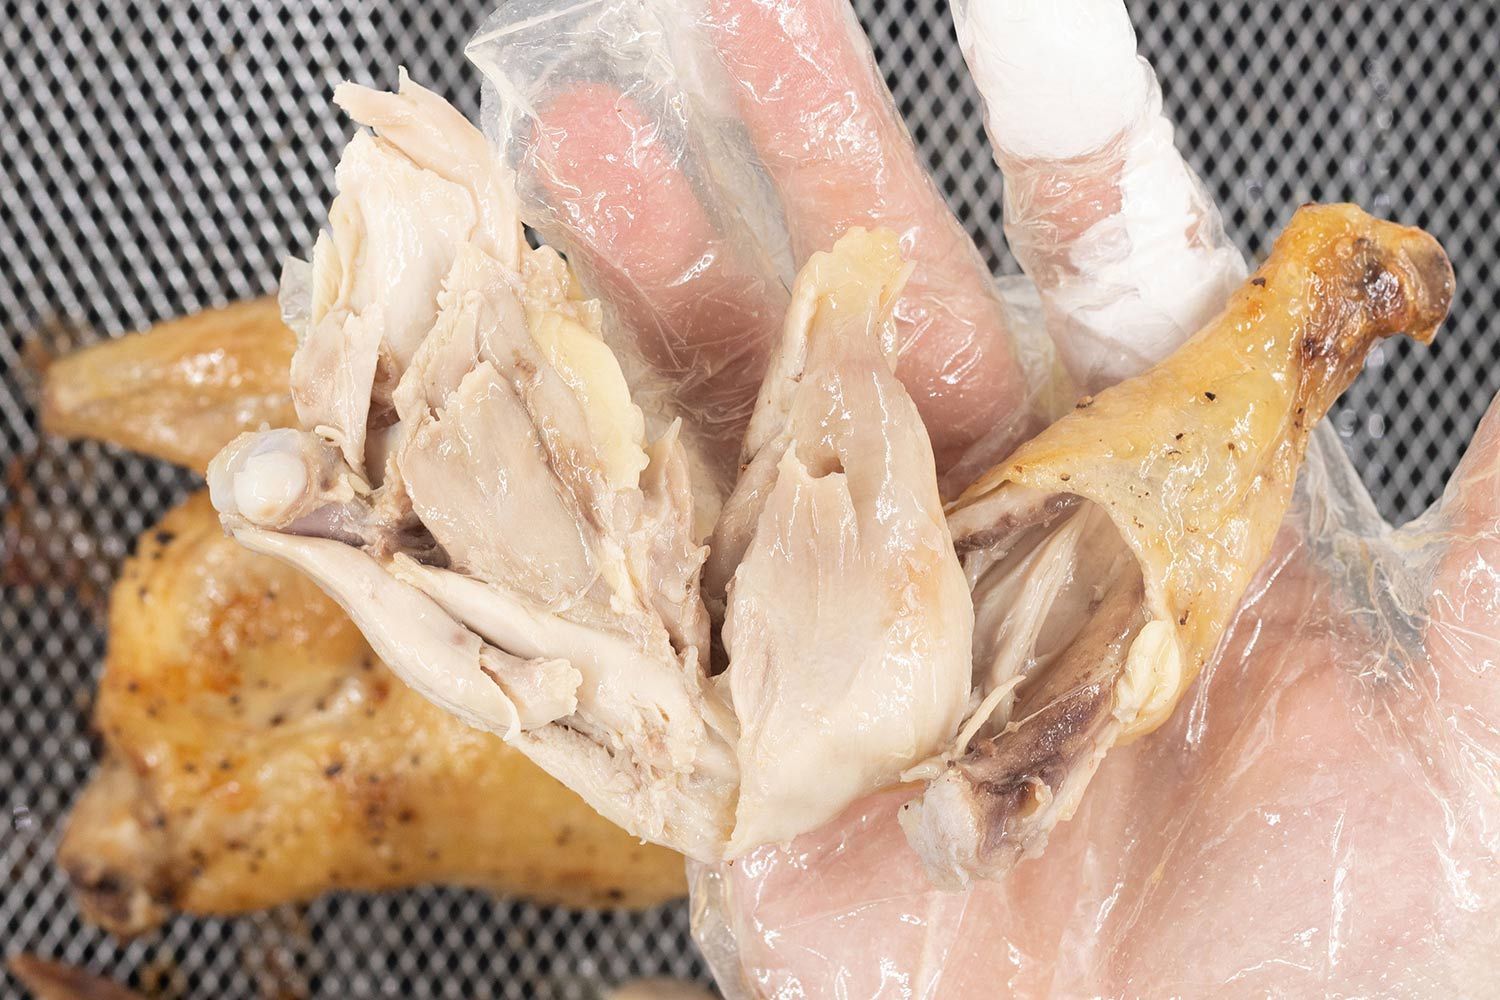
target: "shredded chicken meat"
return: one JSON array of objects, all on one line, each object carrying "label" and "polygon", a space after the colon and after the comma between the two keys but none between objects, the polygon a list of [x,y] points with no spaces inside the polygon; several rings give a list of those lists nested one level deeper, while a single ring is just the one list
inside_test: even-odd
[{"label": "shredded chicken meat", "polygon": [[282,297],[301,339],[291,370],[300,427],[242,435],[216,458],[208,474],[214,503],[237,540],[301,568],[345,608],[382,659],[418,691],[471,724],[499,733],[629,831],[701,859],[718,859],[809,830],[947,744],[967,708],[972,610],[937,491],[932,450],[913,403],[894,376],[890,310],[908,272],[889,233],[855,231],[805,266],[747,439],[747,471],[721,520],[708,577],[727,660],[711,667],[710,617],[699,584],[708,549],[696,534],[689,464],[676,424],[652,441],[619,364],[601,336],[601,316],[555,251],[525,245],[512,180],[468,121],[434,95],[404,79],[397,95],[344,85],[336,99],[362,125],[338,169],[339,193],[309,265],[290,264]]}]

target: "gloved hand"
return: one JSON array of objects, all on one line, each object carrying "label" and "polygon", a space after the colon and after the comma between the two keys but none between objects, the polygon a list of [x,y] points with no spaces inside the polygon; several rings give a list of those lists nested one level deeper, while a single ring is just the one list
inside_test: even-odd
[{"label": "gloved hand", "polygon": [[779,341],[791,278],[813,252],[828,249],[850,226],[885,227],[899,234],[903,257],[917,265],[895,312],[902,353],[899,373],[928,424],[941,473],[967,458],[970,469],[985,469],[1036,425],[1013,329],[980,256],[923,168],[847,4],[710,0],[703,4],[514,0],[501,6],[468,51],[494,87],[484,123],[518,173],[525,217],[551,245],[558,246],[610,311],[617,355],[641,358],[631,376],[637,399],[651,412],[650,374],[656,377],[663,415],[681,415],[717,455],[721,494],[737,475],[736,452],[772,347]]},{"label": "gloved hand", "polygon": [[[901,789],[864,801],[818,832],[696,876],[695,929],[730,996],[955,997],[1007,995],[1480,995],[1496,987],[1491,955],[1500,939],[1500,684],[1500,418],[1492,408],[1439,506],[1400,530],[1382,521],[1331,433],[1318,433],[1278,544],[1209,669],[1166,727],[1107,758],[1079,812],[1006,880],[951,894],[932,889],[895,821]],[[918,268],[899,314],[907,346],[900,370],[958,487],[999,455],[1033,414],[1134,373],[1165,355],[1216,311],[1245,272],[1202,188],[1179,157],[1120,0],[954,0],[960,40],[987,103],[989,129],[1006,182],[1007,237],[1034,285],[1007,287],[1001,308],[968,242],[923,173],[843,0],[712,0],[695,12],[604,0],[538,21],[539,3],[507,4],[471,50],[505,99],[491,126],[513,151],[548,238],[626,305],[622,322],[666,384],[727,386],[718,397],[678,393],[674,403],[721,430],[743,423],[755,381],[735,377],[775,335],[788,270],[850,223],[894,227]],[[765,173],[744,167],[752,149]]]},{"label": "gloved hand", "polygon": [[1077,815],[1057,828],[1042,857],[1022,863],[1007,880],[949,894],[931,888],[895,820],[904,792],[875,797],[785,849],[767,848],[730,867],[698,871],[694,889],[698,933],[730,995],[887,997],[1072,996],[1481,996],[1494,991],[1500,875],[1495,868],[1500,703],[1493,674],[1500,659],[1500,416],[1492,407],[1440,504],[1419,520],[1395,531],[1377,515],[1344,456],[1321,438],[1277,547],[1213,664],[1165,728],[1108,756]]}]

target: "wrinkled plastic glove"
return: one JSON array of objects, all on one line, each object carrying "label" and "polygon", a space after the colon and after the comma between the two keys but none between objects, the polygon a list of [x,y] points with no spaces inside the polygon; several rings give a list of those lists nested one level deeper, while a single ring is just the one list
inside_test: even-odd
[{"label": "wrinkled plastic glove", "polygon": [[1500,635],[1500,416],[1493,408],[1435,510],[1397,531],[1380,519],[1342,454],[1323,451],[1308,469],[1277,549],[1207,673],[1167,727],[1107,757],[1077,815],[1057,828],[1042,857],[1022,864],[1005,880],[950,894],[933,889],[898,828],[896,812],[909,793],[878,796],[784,849],[764,849],[730,868],[700,871],[694,890],[700,937],[730,995],[840,995],[855,997],[1274,995],[1478,996],[1495,990],[1497,805]]},{"label": "wrinkled plastic glove", "polygon": [[720,0],[680,5],[666,0],[594,0],[574,5],[545,0],[514,0],[501,6],[467,50],[489,80],[485,125],[517,172],[526,219],[567,258],[611,312],[615,353],[638,359],[631,372],[638,400],[659,418],[684,417],[689,445],[699,439],[721,496],[733,485],[739,442],[784,315],[791,278],[807,259],[853,226],[894,230],[914,273],[895,309],[902,378],[930,429],[940,473],[961,463],[985,469],[1039,423],[1026,387],[1025,368],[1046,368],[1039,344],[1018,343],[983,259],[934,186],[898,114],[847,3]]},{"label": "wrinkled plastic glove", "polygon": [[[1500,658],[1500,416],[1490,413],[1438,508],[1398,531],[1383,523],[1331,434],[1318,434],[1280,540],[1209,669],[1166,727],[1107,758],[1079,812],[1007,879],[948,894],[931,886],[896,822],[901,790],[864,801],[816,833],[697,875],[694,918],[699,939],[730,996],[1253,995],[1482,995],[1495,989],[1491,958],[1497,943],[1500,701],[1493,673]],[[657,5],[595,3],[572,9],[631,21],[581,20],[572,36],[503,8],[475,55],[505,98],[494,129],[529,158],[558,211],[542,229],[586,271],[636,288],[643,311],[621,326],[666,339],[674,362],[642,350],[667,383],[686,369],[712,379],[756,358],[787,267],[848,221],[893,225],[916,264],[907,334],[902,370],[959,485],[1015,438],[983,430],[1069,390],[1020,392],[1011,358],[1028,359],[1033,302],[1074,385],[1096,389],[1157,361],[1217,310],[1245,267],[1224,239],[1217,213],[1177,153],[1120,1],[956,3],[960,40],[987,102],[989,128],[1007,184],[1007,237],[1036,286],[999,311],[968,246],[920,171],[843,0],[712,0],[707,9],[676,15]],[[922,299],[924,261],[979,294]],[[735,150],[755,150],[767,176],[747,174]],[[744,327],[712,320],[728,302]],[[586,99],[599,102],[573,119],[559,113]]]}]

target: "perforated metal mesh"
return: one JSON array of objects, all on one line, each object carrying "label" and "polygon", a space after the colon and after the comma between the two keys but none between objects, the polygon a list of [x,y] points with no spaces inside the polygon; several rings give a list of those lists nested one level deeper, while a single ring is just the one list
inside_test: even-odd
[{"label": "perforated metal mesh", "polygon": [[[176,919],[156,936],[124,946],[80,922],[50,857],[67,807],[92,765],[86,713],[103,648],[102,601],[131,540],[192,486],[188,474],[102,447],[39,441],[33,404],[36,368],[44,357],[181,313],[270,290],[282,255],[311,246],[347,126],[327,103],[332,84],[346,77],[391,85],[398,64],[474,113],[478,86],[458,51],[492,0],[260,0],[256,2],[10,0],[0,5],[0,300],[0,467],[0,586],[0,940],[6,952],[26,950],[76,963],[167,996],[589,997],[599,984],[649,972],[702,976],[680,905],[644,915],[576,914],[446,890],[327,899],[305,908],[236,921]],[[1500,380],[1492,317],[1500,306],[1500,179],[1493,162],[1500,131],[1500,6],[1488,0],[1131,1],[1144,46],[1159,69],[1181,144],[1217,193],[1235,238],[1257,255],[1300,201],[1348,199],[1436,232],[1456,260],[1460,292],[1454,316],[1436,349],[1386,348],[1334,414],[1384,512],[1403,519],[1432,501]],[[939,0],[858,3],[912,130],[948,194],[997,268],[1014,269],[999,242],[999,200],[975,101]]]}]

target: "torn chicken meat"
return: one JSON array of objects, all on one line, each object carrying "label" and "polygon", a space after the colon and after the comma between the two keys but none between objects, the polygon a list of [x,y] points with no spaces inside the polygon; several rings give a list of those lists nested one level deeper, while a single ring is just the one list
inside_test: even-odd
[{"label": "torn chicken meat", "polygon": [[298,566],[344,607],[380,656],[415,689],[470,724],[498,732],[626,830],[701,859],[717,859],[805,832],[949,743],[968,702],[971,616],[968,593],[937,495],[932,450],[913,404],[891,373],[891,308],[906,275],[891,234],[856,231],[808,263],[798,281],[782,349],[751,424],[748,472],[726,520],[712,574],[728,659],[716,676],[710,669],[710,620],[698,583],[707,550],[696,534],[688,464],[676,425],[652,442],[619,364],[601,336],[602,315],[554,250],[524,244],[512,179],[466,120],[438,98],[404,79],[397,95],[342,86],[337,101],[374,133],[355,137],[339,170],[340,192],[310,265],[289,268],[287,315],[305,318],[291,376],[301,427],[241,436],[210,466],[210,492],[226,527],[246,546]]},{"label": "torn chicken meat", "polygon": [[1020,858],[1040,853],[1053,826],[1070,817],[1108,749],[1151,731],[1165,720],[1216,648],[1234,609],[1269,549],[1283,517],[1312,427],[1359,371],[1368,350],[1381,338],[1404,332],[1425,343],[1448,312],[1453,292],[1452,269],[1437,242],[1423,232],[1374,219],[1350,205],[1301,209],[1260,271],[1230,301],[1225,311],[1165,362],[1081,404],[969,489],[950,509],[950,524],[975,597],[974,684],[981,706],[963,727],[952,754],[915,768],[909,776],[931,778],[925,792],[902,810],[901,822],[935,882],[956,888],[974,877],[999,877]]},{"label": "torn chicken meat", "polygon": [[885,321],[906,277],[893,234],[854,229],[828,254],[813,255],[794,288],[784,342],[770,369],[747,434],[744,471],[718,522],[705,577],[712,603],[723,593],[726,605],[722,635],[730,666],[726,684],[740,725],[741,786],[733,853],[819,826],[868,789],[882,787],[952,734],[967,703],[972,614],[966,585],[940,512],[933,453],[914,405],[895,376],[892,330]]}]

